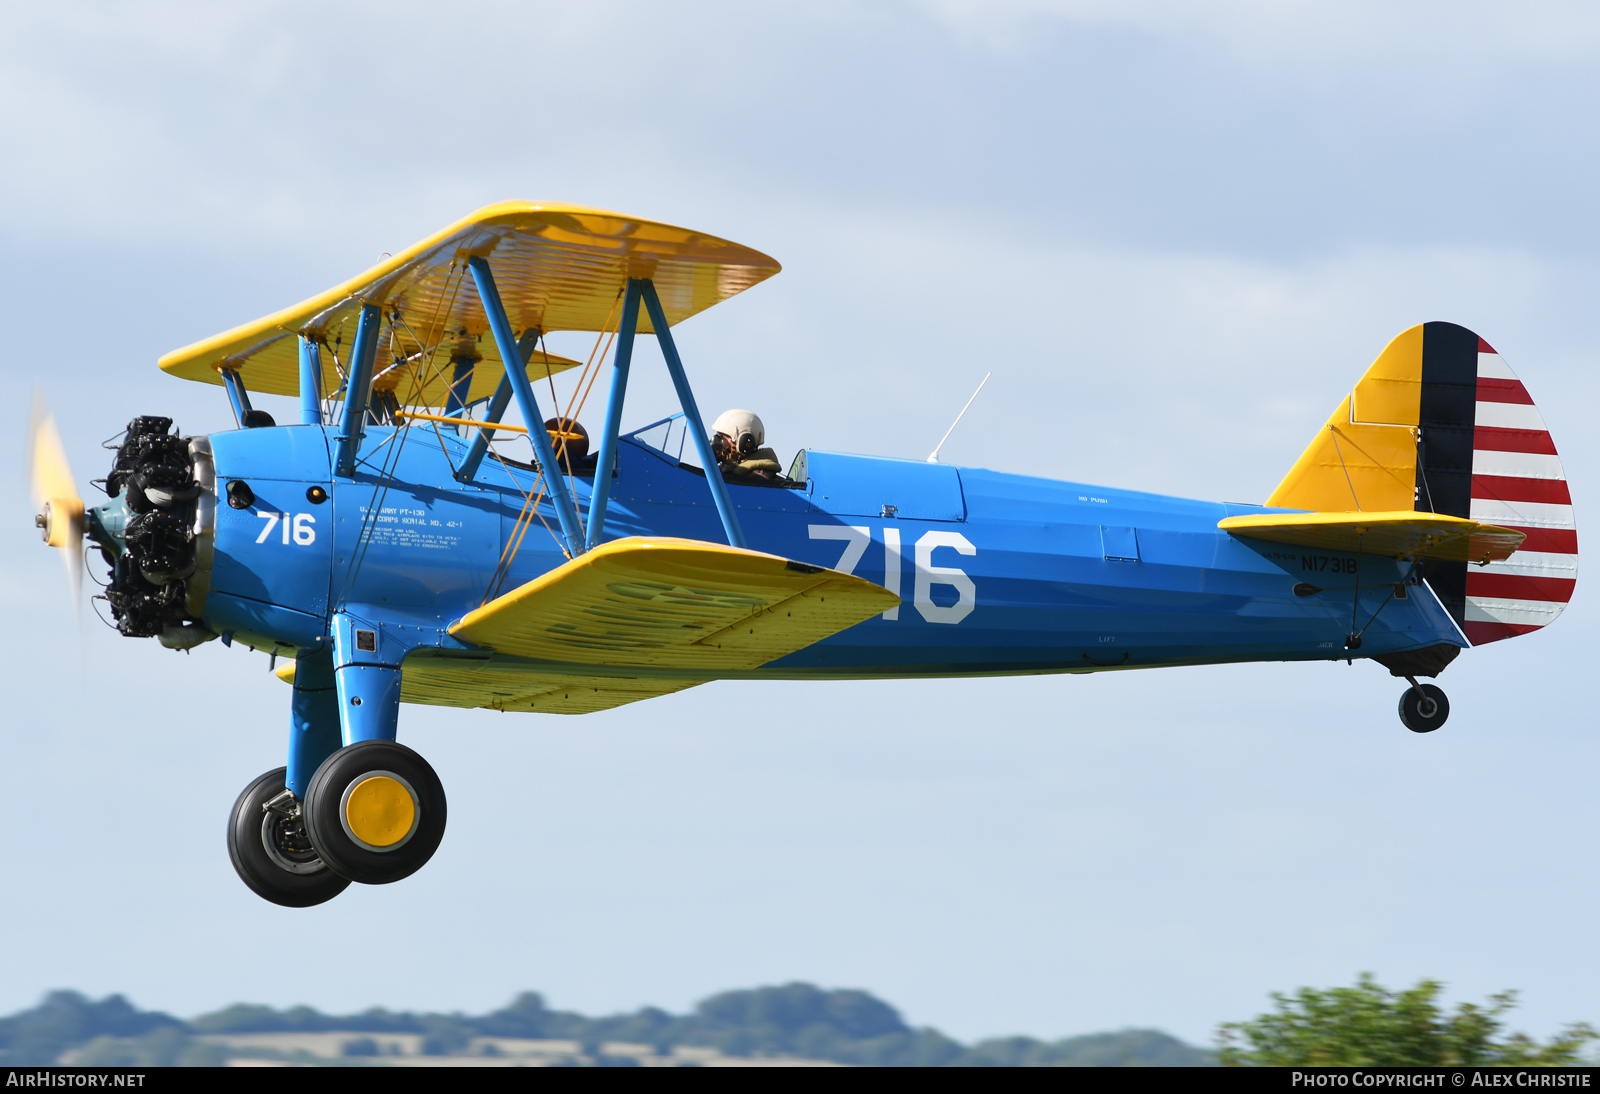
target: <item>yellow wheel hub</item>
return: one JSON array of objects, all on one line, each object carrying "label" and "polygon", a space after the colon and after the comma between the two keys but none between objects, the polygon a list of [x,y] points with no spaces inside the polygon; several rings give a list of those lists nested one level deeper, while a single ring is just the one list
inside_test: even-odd
[{"label": "yellow wheel hub", "polygon": [[387,775],[374,775],[363,780],[351,789],[344,805],[345,819],[349,832],[357,839],[373,847],[387,848],[398,844],[410,834],[417,820],[418,808],[410,790],[398,780]]}]

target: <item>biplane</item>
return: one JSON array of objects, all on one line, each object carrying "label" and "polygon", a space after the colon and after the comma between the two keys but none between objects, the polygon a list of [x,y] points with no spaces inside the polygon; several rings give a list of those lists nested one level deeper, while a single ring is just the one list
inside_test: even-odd
[{"label": "biplane", "polygon": [[[109,571],[102,596],[120,633],[184,650],[215,640],[284,657],[278,675],[292,684],[286,762],[243,790],[227,827],[232,864],[252,891],[282,906],[318,905],[353,883],[384,884],[411,875],[432,857],[447,824],[446,793],[430,764],[396,739],[402,703],[559,715],[591,713],[717,681],[946,677],[1099,672],[1252,661],[1369,660],[1406,680],[1399,717],[1419,734],[1444,725],[1450,707],[1434,678],[1464,649],[1537,630],[1559,615],[1576,582],[1577,536],[1560,458],[1524,386],[1483,338],[1454,323],[1428,322],[1398,334],[1338,406],[1263,506],[1197,501],[918,460],[802,449],[784,471],[747,467],[751,437],[706,429],[671,328],[780,272],[770,256],[720,238],[617,213],[555,203],[490,205],[326,293],[162,357],[164,373],[224,388],[237,428],[185,435],[166,416],[135,417],[117,444],[104,502],[85,511],[49,416],[37,419],[32,446],[38,524],[78,578],[85,535]],[[655,337],[680,404],[674,413],[624,433],[625,400],[638,337]],[[593,332],[587,361],[548,353],[545,334]],[[250,400],[263,392],[298,399],[298,422],[279,424]],[[566,404],[556,405],[553,376],[579,370]]]}]

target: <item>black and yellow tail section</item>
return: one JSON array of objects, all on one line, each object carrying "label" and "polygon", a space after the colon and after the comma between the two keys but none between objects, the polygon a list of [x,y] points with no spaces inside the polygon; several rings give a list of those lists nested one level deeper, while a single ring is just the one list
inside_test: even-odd
[{"label": "black and yellow tail section", "polygon": [[1333,414],[1268,500],[1267,505],[1324,512],[1416,510],[1470,518],[1470,488],[1476,393],[1478,337],[1467,329],[1450,323],[1429,323],[1410,328],[1392,340]]},{"label": "black and yellow tail section", "polygon": [[1271,506],[1325,513],[1395,514],[1408,511],[1470,521],[1523,536],[1514,556],[1498,552],[1463,559],[1461,551],[1425,552],[1427,581],[1471,642],[1478,644],[1532,631],[1554,620],[1571,596],[1577,569],[1576,531],[1564,473],[1550,435],[1524,386],[1488,343],[1467,328],[1452,323],[1432,322],[1410,328],[1393,339],[1337,408],[1266,503]]}]

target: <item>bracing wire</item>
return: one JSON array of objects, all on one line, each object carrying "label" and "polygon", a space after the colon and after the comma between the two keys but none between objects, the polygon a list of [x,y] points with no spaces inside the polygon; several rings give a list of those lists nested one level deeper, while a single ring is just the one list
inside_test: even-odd
[{"label": "bracing wire", "polygon": [[[538,505],[544,494],[548,481],[545,471],[541,468],[532,487],[538,493],[524,492],[525,504],[502,551],[502,555],[492,576],[480,605],[485,604],[497,596],[519,551],[527,530],[531,525],[530,515],[537,517],[563,554],[570,560],[571,555],[539,510]],[[495,456],[521,492],[520,484],[502,458],[496,452]]]},{"label": "bracing wire", "polygon": [[[530,514],[538,519],[564,556],[570,560],[573,555],[537,507],[550,482],[544,478],[545,469],[541,468],[534,484],[537,497],[528,492],[524,494],[528,501],[508,537],[500,562],[488,586],[483,604],[497,595],[504,582],[524,540],[527,528],[531,526]],[[579,414],[603,366],[604,357],[610,346],[606,333],[621,297],[620,292],[597,335],[596,342],[580,374],[565,412],[557,412],[558,432],[563,435],[558,438],[557,460],[559,464],[566,456],[567,442],[565,436],[577,415],[573,412],[573,402],[577,401]],[[552,392],[553,410],[559,406],[548,361],[548,350],[545,346],[543,360]],[[568,473],[569,488],[576,508],[576,492],[571,485],[574,479],[569,459],[565,459]],[[517,481],[502,457],[492,447],[488,450],[501,464],[513,481]],[[594,374],[589,378],[588,389],[584,390],[584,378],[590,374],[592,368]],[[559,465],[554,471],[559,478],[560,470]],[[579,391],[583,390],[583,399],[579,398]],[[605,351],[600,349],[605,341]],[[596,355],[598,350],[600,355],[597,362]],[[543,345],[542,332],[539,339]]]},{"label": "bracing wire", "polygon": [[[396,422],[394,433],[387,439],[396,442],[390,445],[377,474],[372,496],[357,533],[357,541],[346,569],[336,610],[341,609],[347,601],[370,546],[389,489],[410,431],[409,426]],[[390,316],[391,338],[395,317]],[[370,455],[367,460],[361,462],[370,464]]]},{"label": "bracing wire", "polygon": [[[395,423],[395,432],[388,440],[394,441],[380,466],[371,501],[358,532],[357,544],[347,568],[340,599],[340,607],[344,604],[369,548],[385,501],[411,428],[409,421]],[[418,368],[414,371],[412,390],[406,394],[406,405],[411,405],[411,400],[419,396],[427,380]],[[401,316],[396,312],[389,317],[391,342],[394,338],[394,325],[398,321],[415,340],[415,334]]]},{"label": "bracing wire", "polygon": [[1338,439],[1337,429],[1329,424],[1329,430],[1332,435],[1338,457],[1358,512],[1361,511],[1360,503],[1349,474]]}]

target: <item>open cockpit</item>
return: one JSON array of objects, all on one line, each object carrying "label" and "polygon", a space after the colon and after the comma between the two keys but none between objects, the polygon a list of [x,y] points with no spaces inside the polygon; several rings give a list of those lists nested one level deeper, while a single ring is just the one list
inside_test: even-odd
[{"label": "open cockpit", "polygon": [[[797,453],[786,475],[772,449],[759,442],[745,453],[738,453],[738,441],[714,426],[712,449],[717,456],[722,479],[732,485],[804,490],[806,486],[804,449]],[[648,450],[662,459],[694,474],[704,476],[705,470],[691,459],[695,454],[688,444],[689,436],[684,415],[679,412],[622,435],[621,439]],[[750,414],[743,411],[731,411],[718,418],[719,426],[732,414]],[[719,447],[718,440],[731,441]]]}]

